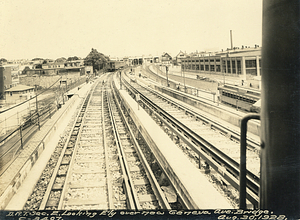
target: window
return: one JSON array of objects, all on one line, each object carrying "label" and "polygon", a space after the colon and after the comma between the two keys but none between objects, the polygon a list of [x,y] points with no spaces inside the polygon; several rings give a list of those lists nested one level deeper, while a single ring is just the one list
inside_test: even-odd
[{"label": "window", "polygon": [[257,67],[256,66],[256,60],[247,60],[245,61],[246,67],[247,68]]},{"label": "window", "polygon": [[237,60],[237,73],[240,74],[241,74],[241,61],[239,60]]},{"label": "window", "polygon": [[232,60],[232,73],[236,73],[236,71],[235,60]]},{"label": "window", "polygon": [[227,69],[228,73],[231,73],[231,69],[230,60],[228,60],[227,63]]},{"label": "window", "polygon": [[222,69],[225,74],[226,72],[226,60],[222,60]]}]

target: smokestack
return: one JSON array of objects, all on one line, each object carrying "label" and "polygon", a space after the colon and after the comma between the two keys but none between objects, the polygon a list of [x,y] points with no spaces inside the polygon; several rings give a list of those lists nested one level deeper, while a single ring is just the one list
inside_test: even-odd
[{"label": "smokestack", "polygon": [[232,30],[230,30],[230,34],[231,46],[231,51],[233,49],[233,45],[232,34]]}]

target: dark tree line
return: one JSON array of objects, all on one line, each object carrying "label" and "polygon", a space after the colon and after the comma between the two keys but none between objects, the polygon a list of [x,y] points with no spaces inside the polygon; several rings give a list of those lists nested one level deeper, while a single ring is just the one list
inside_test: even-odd
[{"label": "dark tree line", "polygon": [[100,53],[95,49],[92,48],[91,51],[84,60],[84,65],[87,66],[93,66],[93,70],[96,71],[94,70],[100,71],[98,70],[104,69],[109,61],[109,57],[104,55],[105,54]]}]

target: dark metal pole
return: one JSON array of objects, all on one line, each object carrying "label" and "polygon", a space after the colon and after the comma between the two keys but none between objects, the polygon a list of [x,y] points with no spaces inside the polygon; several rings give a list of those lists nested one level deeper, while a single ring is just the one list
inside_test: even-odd
[{"label": "dark metal pole", "polygon": [[63,105],[65,104],[64,95],[64,91],[63,86],[61,86],[62,90],[62,93]]},{"label": "dark metal pole", "polygon": [[31,100],[29,100],[29,107],[30,121],[30,126],[32,124],[32,120],[31,109],[31,103],[30,105]]},{"label": "dark metal pole", "polygon": [[37,113],[38,127],[40,131],[40,127],[39,114],[38,105],[37,92],[37,85],[35,85],[36,91],[36,111]]},{"label": "dark metal pole", "polygon": [[185,90],[185,73],[184,72],[185,68],[185,64],[184,63],[182,70],[182,75],[184,87],[184,92]]},{"label": "dark metal pole", "polygon": [[261,137],[262,141],[261,158],[260,207],[262,209],[275,210],[298,219],[300,216],[300,121],[300,64],[299,60],[300,54],[300,0],[263,0],[262,59],[262,85],[261,98],[262,102],[261,107]]},{"label": "dark metal pole", "polygon": [[122,82],[121,78],[122,74],[122,71],[120,71],[120,90],[122,90]]},{"label": "dark metal pole", "polygon": [[168,73],[168,66],[166,66],[166,73],[167,83],[167,87],[169,87]]},{"label": "dark metal pole", "polygon": [[256,114],[249,114],[242,118],[241,123],[241,127],[240,150],[240,168],[239,179],[240,183],[239,190],[239,197],[240,195],[239,202],[239,208],[242,209],[246,209],[246,172],[247,174],[246,165],[246,156],[247,142],[246,144],[247,138],[247,125],[248,121],[252,119],[256,119],[259,120],[260,118],[260,116]]},{"label": "dark metal pole", "polygon": [[23,139],[22,132],[22,125],[20,125],[20,139],[21,145],[21,149],[23,149],[23,140],[22,137]]}]

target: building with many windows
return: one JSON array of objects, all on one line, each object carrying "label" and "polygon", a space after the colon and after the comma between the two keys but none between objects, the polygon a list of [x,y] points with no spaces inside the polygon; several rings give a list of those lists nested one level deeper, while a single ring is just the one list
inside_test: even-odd
[{"label": "building with many windows", "polygon": [[227,74],[239,76],[242,78],[246,79],[247,75],[253,77],[257,76],[260,77],[261,67],[261,48],[257,46],[254,48],[248,48],[236,49],[213,53],[203,53],[199,55],[190,56],[182,59],[181,67],[183,71],[201,72],[206,73]]}]

